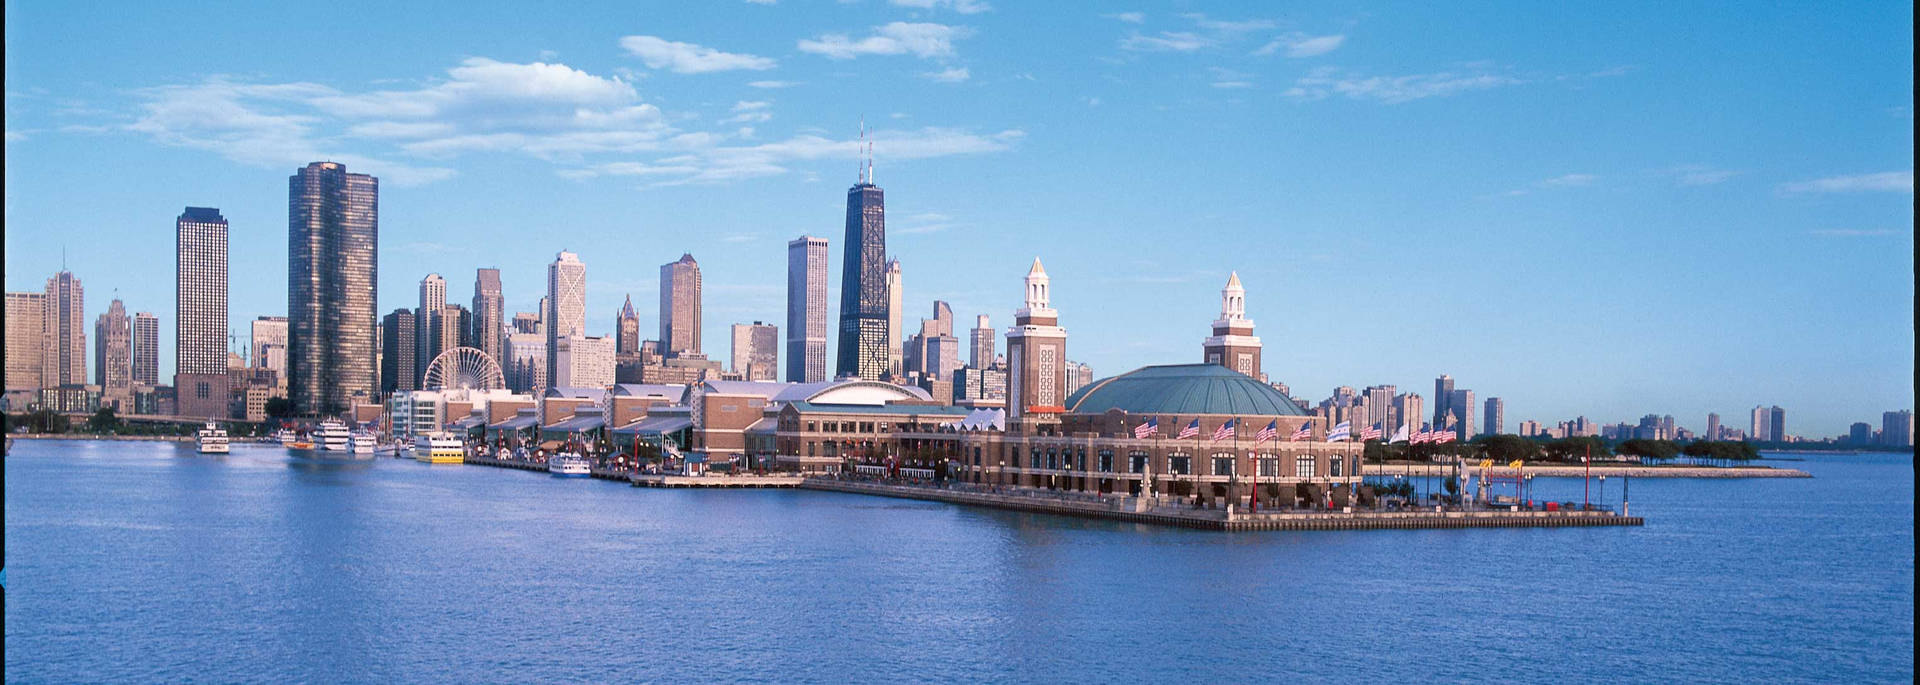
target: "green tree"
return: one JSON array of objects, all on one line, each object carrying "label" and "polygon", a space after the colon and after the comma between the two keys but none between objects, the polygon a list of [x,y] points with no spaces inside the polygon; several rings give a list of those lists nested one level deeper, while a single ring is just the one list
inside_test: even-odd
[{"label": "green tree", "polygon": [[1612,454],[1605,442],[1596,436],[1579,436],[1555,440],[1546,445],[1546,454],[1549,459],[1568,462],[1578,462],[1589,454],[1596,460],[1604,458]]},{"label": "green tree", "polygon": [[90,431],[98,433],[112,433],[121,423],[117,416],[114,408],[102,406],[89,419],[87,424]]},{"label": "green tree", "polygon": [[1664,462],[1671,461],[1682,453],[1681,447],[1672,441],[1644,439],[1630,439],[1621,443],[1616,449],[1618,454],[1639,457],[1644,461]]},{"label": "green tree", "polygon": [[1500,464],[1505,464],[1517,460],[1536,459],[1542,452],[1539,444],[1531,440],[1516,435],[1500,434],[1485,436],[1477,440],[1485,451],[1488,458]]},{"label": "green tree", "polygon": [[293,406],[289,398],[281,397],[272,397],[266,401],[264,411],[267,417],[277,419],[293,417]]}]

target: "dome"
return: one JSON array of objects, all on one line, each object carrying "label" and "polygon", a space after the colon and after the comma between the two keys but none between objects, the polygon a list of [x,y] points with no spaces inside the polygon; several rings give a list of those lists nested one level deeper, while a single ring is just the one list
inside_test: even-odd
[{"label": "dome", "polygon": [[1121,375],[1099,380],[1076,391],[1064,403],[1069,414],[1098,414],[1117,409],[1137,415],[1307,416],[1307,412],[1276,389],[1251,377],[1216,364],[1187,364],[1144,367]]}]

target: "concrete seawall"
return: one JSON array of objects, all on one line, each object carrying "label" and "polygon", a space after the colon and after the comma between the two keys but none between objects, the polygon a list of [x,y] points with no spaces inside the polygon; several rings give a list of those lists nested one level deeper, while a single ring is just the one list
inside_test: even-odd
[{"label": "concrete seawall", "polygon": [[1300,530],[1438,529],[1457,528],[1643,526],[1644,519],[1599,511],[1575,511],[1367,512],[1335,512],[1235,513],[1230,515],[1220,510],[1183,510],[1164,507],[1137,511],[1124,507],[1125,499],[1091,502],[1068,501],[1035,494],[996,493],[955,491],[926,487],[808,478],[799,486],[806,489],[934,501],[1030,512],[1220,531]]},{"label": "concrete seawall", "polygon": [[[1636,466],[1595,466],[1591,471],[1592,477],[1671,478],[1811,478],[1811,474],[1795,469],[1764,467]],[[1383,465],[1367,464],[1362,473],[1371,476],[1390,476],[1410,473],[1417,476],[1444,476],[1453,474],[1453,465],[1445,464]],[[1580,478],[1588,475],[1587,469],[1578,465],[1540,465],[1528,464],[1521,470],[1523,474],[1544,477]],[[1490,470],[1496,476],[1511,476],[1515,470],[1505,466],[1497,466]],[[1476,476],[1481,470],[1477,464],[1469,464],[1463,470]]]}]

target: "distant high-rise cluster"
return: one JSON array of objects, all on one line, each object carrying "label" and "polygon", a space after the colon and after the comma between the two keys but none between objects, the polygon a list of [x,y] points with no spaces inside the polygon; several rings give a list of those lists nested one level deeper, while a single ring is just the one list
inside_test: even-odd
[{"label": "distant high-rise cluster", "polygon": [[370,175],[348,173],[343,164],[317,161],[299,170],[289,181],[288,392],[295,413],[339,416],[356,404],[376,401],[378,390],[375,305],[377,281],[378,211],[378,180]]}]

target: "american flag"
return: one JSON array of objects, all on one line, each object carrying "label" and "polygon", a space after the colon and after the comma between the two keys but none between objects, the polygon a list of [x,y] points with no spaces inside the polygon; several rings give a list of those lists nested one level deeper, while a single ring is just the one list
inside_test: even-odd
[{"label": "american flag", "polygon": [[1303,425],[1290,436],[1290,441],[1300,441],[1309,439],[1311,436],[1311,430],[1312,422],[1309,421],[1302,424]]},{"label": "american flag", "polygon": [[1212,441],[1218,441],[1226,439],[1234,435],[1236,419],[1230,419],[1215,430],[1211,438]]},{"label": "american flag", "polygon": [[1422,444],[1430,441],[1433,435],[1430,424],[1423,423],[1419,430],[1414,433],[1409,440],[1409,444]]},{"label": "american flag", "polygon": [[1158,433],[1157,416],[1139,425],[1134,430],[1135,439],[1144,439]]},{"label": "american flag", "polygon": [[1343,421],[1330,429],[1324,439],[1328,441],[1347,440],[1351,434],[1350,422]]},{"label": "american flag", "polygon": [[1457,437],[1455,432],[1450,429],[1437,431],[1432,438],[1432,442],[1443,444],[1453,442]]},{"label": "american flag", "polygon": [[1198,419],[1194,419],[1191,423],[1181,430],[1175,439],[1183,439],[1199,435],[1199,423]]},{"label": "american flag", "polygon": [[1277,433],[1277,420],[1270,422],[1268,426],[1262,429],[1256,434],[1257,444],[1261,444],[1276,437]]},{"label": "american flag", "polygon": [[1362,429],[1361,440],[1379,440],[1382,436],[1382,425],[1377,423],[1368,426]]}]

